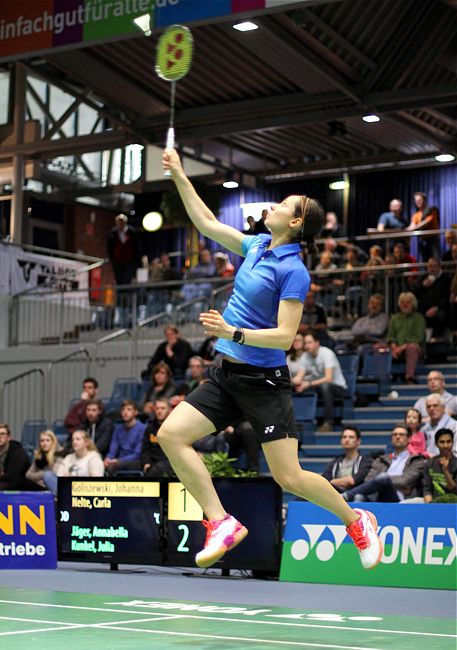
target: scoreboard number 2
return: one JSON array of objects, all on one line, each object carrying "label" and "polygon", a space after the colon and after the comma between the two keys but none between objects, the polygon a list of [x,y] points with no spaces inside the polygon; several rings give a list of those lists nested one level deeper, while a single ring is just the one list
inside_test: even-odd
[{"label": "scoreboard number 2", "polygon": [[[203,513],[202,509],[198,503],[181,483],[169,483],[168,490],[168,519],[178,521],[201,521],[203,518]],[[181,544],[185,544],[184,537]]]}]

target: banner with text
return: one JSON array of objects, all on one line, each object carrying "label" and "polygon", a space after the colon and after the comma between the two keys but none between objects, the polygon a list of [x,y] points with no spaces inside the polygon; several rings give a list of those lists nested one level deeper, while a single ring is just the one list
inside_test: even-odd
[{"label": "banner with text", "polygon": [[54,498],[52,494],[45,492],[41,493],[29,492],[14,493],[0,492],[0,569],[55,569],[57,565],[57,554]]},{"label": "banner with text", "polygon": [[370,503],[362,506],[375,514],[378,520],[380,537],[384,545],[384,557],[375,570],[367,571],[362,568],[356,548],[346,533],[345,526],[332,514],[310,503],[290,502],[289,507],[281,563],[280,580],[298,582],[448,589],[457,589],[456,553],[457,547],[456,525],[457,517],[457,506],[449,504],[417,504],[407,505]]},{"label": "banner with text", "polygon": [[161,28],[176,23],[188,23],[211,20],[226,16],[278,7],[284,10],[288,5],[307,4],[310,0],[218,0],[32,0],[16,0],[2,3],[2,12],[0,20],[0,61],[19,58],[39,52],[54,50],[63,47],[76,47],[98,42],[137,35],[141,34],[133,22],[136,17],[149,13],[151,17],[151,27]]},{"label": "banner with text", "polygon": [[[82,294],[78,294],[79,299],[87,298],[88,280],[88,274],[80,272],[86,265],[79,261],[47,256],[25,251],[16,246],[0,244],[0,294],[9,294],[13,295],[34,288],[45,291],[72,291],[72,298],[76,297],[75,291],[80,290]],[[60,299],[58,293],[56,299]]]}]

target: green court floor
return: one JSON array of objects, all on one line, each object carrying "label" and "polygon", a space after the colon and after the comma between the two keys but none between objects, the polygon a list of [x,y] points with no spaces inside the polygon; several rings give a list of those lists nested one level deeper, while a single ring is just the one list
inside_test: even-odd
[{"label": "green court floor", "polygon": [[180,601],[169,601],[118,596],[0,588],[0,647],[10,650],[35,650],[61,648],[84,650],[105,648],[141,650],[152,647],[159,650],[196,648],[207,650],[222,648],[241,650],[254,650],[269,648],[330,648],[353,650],[422,650],[455,650],[457,642],[455,621],[448,618],[385,616],[355,613],[343,609],[340,613],[271,607],[221,605],[192,601],[187,598]]}]

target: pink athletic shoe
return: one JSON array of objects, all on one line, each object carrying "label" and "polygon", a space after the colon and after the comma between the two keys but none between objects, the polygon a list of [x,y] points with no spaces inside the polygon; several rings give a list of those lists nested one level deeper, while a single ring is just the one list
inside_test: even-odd
[{"label": "pink athletic shoe", "polygon": [[230,550],[240,543],[244,539],[248,533],[247,529],[231,515],[227,514],[223,520],[203,520],[203,524],[207,530],[207,534],[204,549],[197,554],[195,560],[198,567],[202,568],[206,568],[212,565],[224,555],[226,551]]},{"label": "pink athletic shoe", "polygon": [[353,540],[359,552],[362,565],[365,569],[373,569],[380,563],[383,553],[383,545],[376,531],[378,527],[377,520],[373,513],[360,509],[353,510],[360,515],[359,519],[346,528],[347,533]]}]

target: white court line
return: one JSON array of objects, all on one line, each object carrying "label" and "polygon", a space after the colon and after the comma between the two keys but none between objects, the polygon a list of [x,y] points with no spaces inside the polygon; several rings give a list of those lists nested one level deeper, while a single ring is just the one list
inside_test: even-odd
[{"label": "white court line", "polygon": [[30,630],[17,631],[1,632],[0,636],[9,636],[21,634],[34,634],[38,632],[50,632],[64,630],[71,630],[79,628],[84,628],[88,626],[82,625],[72,625],[70,626],[68,625],[64,627],[50,628],[38,628]]},{"label": "white court line", "polygon": [[290,645],[304,647],[337,649],[342,650],[381,650],[378,648],[370,647],[352,646],[328,644],[311,643],[296,641],[292,641],[274,640],[245,637],[238,637],[218,635],[202,634],[156,630],[147,630],[139,628],[119,627],[115,625],[110,627],[101,625],[101,626],[96,625],[92,627],[104,627],[106,629],[141,632],[145,633],[154,634],[211,639],[237,641],[244,641],[261,644],[272,644],[276,646],[281,645]]},{"label": "white court line", "polygon": [[[288,622],[258,621],[251,619],[237,619],[233,618],[201,616],[184,614],[180,617],[192,618],[206,620],[214,620],[245,623],[254,623],[260,625],[271,625],[291,627],[316,628],[325,629],[335,629],[341,631],[374,632],[378,633],[421,636],[444,638],[457,638],[457,635],[428,632],[423,632],[374,628],[355,627],[331,625],[326,625],[310,623],[294,623]],[[45,603],[36,603],[25,601],[20,601],[0,600],[0,603],[36,606],[95,611],[103,611],[119,613],[133,613],[137,615],[142,615],[143,613],[137,610],[132,610],[103,608]],[[151,616],[154,612],[144,612],[145,616]]]},{"label": "white court line", "polygon": [[51,625],[64,625],[73,626],[75,625],[80,626],[76,623],[69,623],[61,621],[51,621],[38,619],[34,619],[17,617],[4,616],[0,616],[0,620],[19,621],[38,623],[42,623],[44,624],[48,623]]}]

